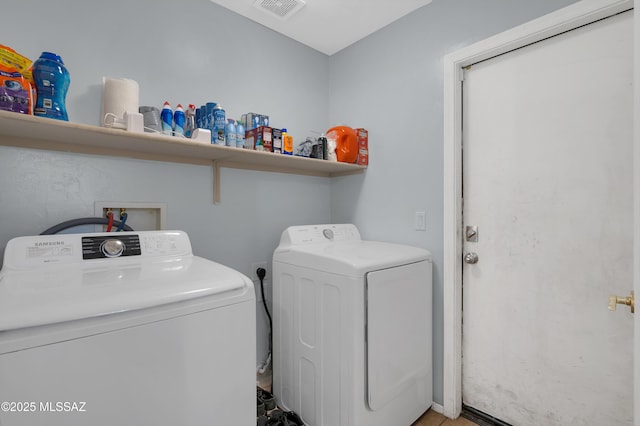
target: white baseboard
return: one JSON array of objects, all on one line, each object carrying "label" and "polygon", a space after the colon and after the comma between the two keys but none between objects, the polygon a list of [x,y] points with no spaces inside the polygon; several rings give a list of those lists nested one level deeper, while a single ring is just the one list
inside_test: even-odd
[{"label": "white baseboard", "polygon": [[431,411],[432,410],[440,414],[443,414],[444,410],[444,407],[441,405],[434,402],[431,407]]}]

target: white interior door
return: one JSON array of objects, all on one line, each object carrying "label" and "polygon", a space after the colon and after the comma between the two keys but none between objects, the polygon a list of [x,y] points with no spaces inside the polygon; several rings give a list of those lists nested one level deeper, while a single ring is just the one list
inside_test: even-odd
[{"label": "white interior door", "polygon": [[[640,111],[640,54],[637,49],[640,45],[640,14],[635,14],[634,19],[634,46],[636,46],[634,53],[634,290],[636,295],[640,296],[640,120],[637,112]],[[640,426],[640,359],[640,316],[636,314],[634,324],[634,426]],[[635,9],[640,4],[640,0],[635,0]]]},{"label": "white interior door", "polygon": [[477,253],[478,263],[463,265],[462,402],[514,425],[630,425],[633,421],[633,321],[628,308],[607,311],[609,294],[628,295],[633,285],[633,181],[632,12],[626,12],[475,65],[465,73],[463,88],[463,172],[464,226],[477,226],[478,242],[464,242],[464,253]]}]

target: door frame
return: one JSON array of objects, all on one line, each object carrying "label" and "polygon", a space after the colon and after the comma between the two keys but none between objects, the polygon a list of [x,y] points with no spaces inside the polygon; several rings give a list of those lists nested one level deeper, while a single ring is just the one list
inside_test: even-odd
[{"label": "door frame", "polygon": [[[627,10],[634,8],[634,0],[583,0],[544,16],[444,56],[444,201],[443,246],[444,252],[443,275],[444,329],[443,414],[451,418],[459,417],[462,409],[462,253],[463,247],[462,234],[462,83],[464,76],[464,67],[491,58]],[[635,182],[640,183],[640,122],[638,114],[634,114],[635,135],[634,140]],[[638,51],[639,41],[634,49],[636,68],[634,72],[636,105],[640,105],[640,95],[638,71],[639,56]],[[637,219],[640,210],[640,188],[637,184],[634,188],[636,210],[634,215]],[[634,246],[640,251],[640,225],[635,223]],[[635,14],[635,40],[638,41],[640,14]],[[639,256],[634,255],[634,271],[640,272]],[[640,426],[640,412],[634,416],[636,426]],[[636,388],[634,402],[640,398],[640,388]],[[634,274],[634,283],[639,280],[638,274]],[[636,378],[640,378],[640,372],[635,369]]]}]

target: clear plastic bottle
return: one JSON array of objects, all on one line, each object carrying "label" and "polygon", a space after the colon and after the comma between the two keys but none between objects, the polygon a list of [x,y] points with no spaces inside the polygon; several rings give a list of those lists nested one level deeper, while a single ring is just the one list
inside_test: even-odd
[{"label": "clear plastic bottle", "polygon": [[36,88],[37,98],[34,110],[34,115],[44,117],[68,121],[68,116],[66,108],[66,96],[70,83],[70,76],[60,56],[54,53],[48,52],[42,52],[41,56],[34,62],[32,72]]},{"label": "clear plastic bottle", "polygon": [[245,128],[242,122],[242,120],[237,120],[236,125],[236,147],[239,148],[244,148],[245,132]]},{"label": "clear plastic bottle", "polygon": [[227,123],[225,127],[225,136],[226,146],[235,147],[236,147],[236,125],[234,120],[232,119],[227,119]]}]

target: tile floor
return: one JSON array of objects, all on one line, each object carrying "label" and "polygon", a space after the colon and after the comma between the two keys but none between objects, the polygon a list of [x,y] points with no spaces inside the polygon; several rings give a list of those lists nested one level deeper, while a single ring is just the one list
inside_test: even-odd
[{"label": "tile floor", "polygon": [[443,415],[436,412],[432,410],[428,410],[425,414],[418,419],[412,426],[477,426],[477,424],[467,419],[460,417],[454,420],[449,419]]}]

